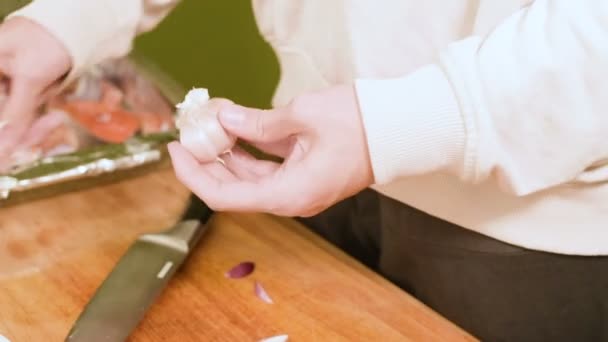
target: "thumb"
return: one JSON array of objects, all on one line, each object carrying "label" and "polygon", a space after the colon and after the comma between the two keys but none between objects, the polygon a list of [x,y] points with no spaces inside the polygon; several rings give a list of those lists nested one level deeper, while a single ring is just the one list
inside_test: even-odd
[{"label": "thumb", "polygon": [[293,118],[287,110],[281,109],[264,110],[254,109],[236,105],[231,105],[222,109],[219,114],[219,120],[223,127],[231,134],[248,141],[255,142],[272,142],[284,139],[294,134],[299,133],[301,128],[299,123]]}]

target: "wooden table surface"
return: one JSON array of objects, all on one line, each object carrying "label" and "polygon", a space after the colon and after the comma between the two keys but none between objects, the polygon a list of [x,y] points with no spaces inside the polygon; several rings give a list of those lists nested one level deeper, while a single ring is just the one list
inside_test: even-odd
[{"label": "wooden table surface", "polygon": [[[132,335],[130,341],[254,341],[280,334],[289,334],[289,341],[459,341],[473,338],[414,299],[292,220],[276,218],[268,215],[223,213],[212,218],[210,230]],[[171,170],[167,169],[116,184],[0,209],[0,334],[15,342],[29,341],[44,342],[62,341],[87,301],[120,257],[140,233],[166,229],[171,226],[184,208],[189,194],[175,179]],[[223,275],[230,267],[244,260],[256,262],[254,274],[242,279],[228,279]],[[275,303],[267,304],[254,295],[254,281],[262,283]]]}]

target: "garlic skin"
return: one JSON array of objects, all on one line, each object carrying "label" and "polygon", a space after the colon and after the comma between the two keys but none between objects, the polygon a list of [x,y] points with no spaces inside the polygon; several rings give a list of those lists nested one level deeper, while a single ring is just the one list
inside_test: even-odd
[{"label": "garlic skin", "polygon": [[176,106],[178,110],[176,122],[176,126],[180,132],[180,142],[199,162],[204,163],[220,160],[219,156],[230,151],[236,141],[236,137],[231,136],[224,130],[219,121],[218,114],[222,100],[216,100],[210,99],[208,90],[203,88],[197,88],[189,91],[184,100]]},{"label": "garlic skin", "polygon": [[271,337],[258,341],[259,342],[284,342],[288,341],[288,335],[278,335],[276,336]]}]

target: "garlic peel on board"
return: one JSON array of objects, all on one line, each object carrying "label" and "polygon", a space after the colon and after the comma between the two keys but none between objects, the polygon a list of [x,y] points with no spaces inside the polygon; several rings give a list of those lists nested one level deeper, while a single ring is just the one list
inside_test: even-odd
[{"label": "garlic peel on board", "polygon": [[176,126],[180,133],[180,142],[199,162],[204,163],[215,161],[223,162],[220,157],[222,154],[230,152],[236,141],[236,137],[230,136],[223,128],[218,118],[220,107],[227,100],[214,99],[210,99],[208,90],[203,88],[196,88],[189,91],[184,100],[176,106],[178,110],[176,121]]}]

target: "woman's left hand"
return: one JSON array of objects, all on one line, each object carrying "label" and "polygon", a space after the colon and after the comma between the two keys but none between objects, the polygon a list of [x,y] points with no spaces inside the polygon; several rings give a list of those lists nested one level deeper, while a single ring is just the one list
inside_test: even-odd
[{"label": "woman's left hand", "polygon": [[267,152],[284,158],[284,163],[258,160],[242,150],[235,148],[232,153],[224,156],[225,165],[218,163],[201,164],[177,142],[171,143],[169,148],[177,178],[213,209],[219,211],[264,212],[284,216],[310,216],[316,214],[337,202],[359,192],[373,183],[373,175],[363,126],[354,89],[350,86],[336,86],[323,91],[303,95],[295,99],[287,106],[270,110],[251,109],[235,105],[224,107],[219,115],[221,123],[228,132]]}]

